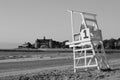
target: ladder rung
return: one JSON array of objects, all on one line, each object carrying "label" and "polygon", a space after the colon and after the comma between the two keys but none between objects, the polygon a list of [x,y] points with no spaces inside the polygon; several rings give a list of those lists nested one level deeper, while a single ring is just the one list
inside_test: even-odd
[{"label": "ladder rung", "polygon": [[75,68],[80,68],[91,67],[97,67],[97,64],[93,65],[89,65],[83,66],[75,66]]},{"label": "ladder rung", "polygon": [[81,49],[73,50],[77,52],[78,51],[89,50],[94,49],[92,48],[88,48],[84,49]]},{"label": "ladder rung", "polygon": [[79,59],[86,58],[93,57],[95,55],[90,55],[88,56],[84,56],[75,58],[75,59]]},{"label": "ladder rung", "polygon": [[83,43],[79,43],[75,45],[75,44],[70,45],[70,47],[76,47],[79,46],[77,47],[89,44],[91,44],[91,42],[85,42]]},{"label": "ladder rung", "polygon": [[79,43],[81,43],[81,41],[74,41],[72,42],[66,42],[66,45],[71,45]]},{"label": "ladder rung", "polygon": [[66,42],[66,45],[72,45],[82,43],[90,41],[90,39],[86,39],[88,40],[82,40],[70,42]]}]

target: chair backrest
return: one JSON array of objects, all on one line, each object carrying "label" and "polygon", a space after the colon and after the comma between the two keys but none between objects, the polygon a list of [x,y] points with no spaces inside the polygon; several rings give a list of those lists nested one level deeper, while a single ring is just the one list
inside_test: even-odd
[{"label": "chair backrest", "polygon": [[94,45],[98,45],[101,40],[102,42],[102,34],[100,29],[95,29],[94,26],[87,26],[87,28],[81,27],[80,31],[81,39],[81,40],[85,40],[85,41],[90,39],[93,43]]}]

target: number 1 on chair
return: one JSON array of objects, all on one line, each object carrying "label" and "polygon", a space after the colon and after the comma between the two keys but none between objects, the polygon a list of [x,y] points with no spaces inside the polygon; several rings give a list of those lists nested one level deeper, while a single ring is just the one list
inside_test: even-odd
[{"label": "number 1 on chair", "polygon": [[91,38],[90,37],[89,29],[83,29],[81,32],[81,34],[82,40],[86,40]]}]

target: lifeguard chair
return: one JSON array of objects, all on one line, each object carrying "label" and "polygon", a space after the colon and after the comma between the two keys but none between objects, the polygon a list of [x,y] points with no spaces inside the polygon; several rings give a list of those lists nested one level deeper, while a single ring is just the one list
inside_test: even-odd
[{"label": "lifeguard chair", "polygon": [[[109,66],[106,58],[104,49],[102,39],[102,35],[101,31],[98,26],[96,18],[96,14],[89,13],[85,12],[75,11],[69,10],[69,11],[71,14],[71,20],[72,36],[72,42],[65,43],[68,45],[73,48],[73,52],[74,66],[74,71],[75,73],[77,69],[84,69],[82,68],[87,69],[92,67],[96,67],[99,70],[103,68],[105,69],[109,68]],[[82,20],[82,22],[80,26],[79,31],[78,33],[74,33],[74,29],[72,29],[76,26],[73,26],[73,15],[75,14],[79,14],[81,16]]]}]

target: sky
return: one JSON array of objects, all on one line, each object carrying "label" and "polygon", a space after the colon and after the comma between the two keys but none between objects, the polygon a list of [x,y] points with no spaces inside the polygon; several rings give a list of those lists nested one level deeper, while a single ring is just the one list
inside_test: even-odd
[{"label": "sky", "polygon": [[61,41],[67,40],[71,40],[71,36],[70,17],[70,13],[66,11],[69,10],[74,10],[88,12],[97,14],[97,20],[99,27],[102,31],[103,39],[107,39],[114,38],[116,39],[120,37],[120,1],[118,0],[0,0],[0,48],[14,48],[21,44],[25,42],[29,42],[34,43],[37,38],[41,39],[42,38],[45,36],[49,39],[49,38],[54,40]]}]

